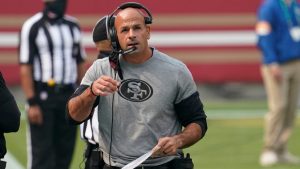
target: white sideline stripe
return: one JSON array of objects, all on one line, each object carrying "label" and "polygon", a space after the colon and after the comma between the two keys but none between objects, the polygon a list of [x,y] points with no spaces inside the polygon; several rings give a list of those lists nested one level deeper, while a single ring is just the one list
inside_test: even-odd
[{"label": "white sideline stripe", "polygon": [[151,33],[150,45],[151,43],[155,46],[210,46],[237,46],[250,45],[254,45],[256,41],[256,36],[254,31],[196,31],[192,32],[155,32]]},{"label": "white sideline stripe", "polygon": [[4,159],[7,163],[6,166],[7,169],[25,169],[25,167],[20,164],[11,153],[10,155],[10,152],[7,152],[7,153],[4,158]]},{"label": "white sideline stripe", "polygon": [[228,119],[237,119],[235,120],[242,119],[250,119],[259,118],[263,118],[267,110],[262,109],[244,110],[240,109],[242,110],[210,110],[206,111],[207,119],[217,120]]},{"label": "white sideline stripe", "polygon": [[[235,120],[244,119],[249,119],[264,118],[268,110],[264,109],[243,110],[242,110],[210,110],[206,111],[207,119],[216,120],[222,120],[231,119]],[[297,113],[298,118],[300,118],[300,108],[299,110],[298,108]]]},{"label": "white sideline stripe", "polygon": [[[254,31],[248,31],[243,31],[182,31],[168,32],[154,31],[151,33],[151,37],[149,43],[153,46],[158,47],[170,47],[170,46],[174,47],[181,46],[179,47],[192,46],[238,46],[253,45],[256,43],[257,39]],[[18,43],[18,32],[0,32],[0,47],[17,47]],[[91,33],[85,32],[83,34],[83,43],[85,47],[94,47],[92,39]]]}]

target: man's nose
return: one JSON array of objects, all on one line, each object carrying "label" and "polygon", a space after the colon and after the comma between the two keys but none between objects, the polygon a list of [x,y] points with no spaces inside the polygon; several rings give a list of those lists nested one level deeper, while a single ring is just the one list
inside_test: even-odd
[{"label": "man's nose", "polygon": [[132,29],[130,29],[129,34],[129,38],[135,38],[136,36],[136,32]]}]

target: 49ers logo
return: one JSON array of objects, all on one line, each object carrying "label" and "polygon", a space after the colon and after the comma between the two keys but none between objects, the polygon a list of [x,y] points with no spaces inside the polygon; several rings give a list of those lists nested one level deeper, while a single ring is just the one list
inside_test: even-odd
[{"label": "49ers logo", "polygon": [[153,92],[153,90],[151,86],[147,83],[144,81],[136,79],[129,79],[122,81],[118,92],[119,93],[121,97],[130,101],[137,102],[142,102],[148,99],[152,96]]}]

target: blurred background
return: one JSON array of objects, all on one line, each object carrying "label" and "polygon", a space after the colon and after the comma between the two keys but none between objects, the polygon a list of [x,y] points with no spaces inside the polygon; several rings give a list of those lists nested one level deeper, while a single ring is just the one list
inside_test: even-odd
[{"label": "blurred background", "polygon": [[[208,169],[252,169],[261,168],[258,163],[260,151],[262,145],[263,117],[267,110],[266,105],[265,95],[260,74],[260,54],[256,47],[256,39],[254,29],[256,18],[256,12],[261,0],[191,0],[185,1],[163,0],[135,0],[148,8],[152,13],[154,17],[150,42],[152,46],[186,63],[199,87],[200,97],[204,103],[206,112],[208,116],[209,128],[206,138],[185,151],[191,152],[195,165],[195,169],[203,168]],[[20,82],[18,60],[18,33],[24,21],[37,12],[43,9],[42,0],[12,0],[1,2],[0,9],[0,69],[4,76],[9,87],[15,96],[23,115],[20,132],[7,134],[8,154],[8,169],[23,169],[26,165],[26,117],[24,111],[24,96],[20,89]],[[96,59],[97,53],[91,38],[91,31],[98,19],[105,15],[110,14],[120,4],[127,1],[121,0],[69,0],[67,13],[78,18],[83,32],[83,42],[87,52],[89,64]],[[80,168],[84,144],[78,137],[77,145],[71,169]],[[295,135],[291,138],[290,145],[293,153],[300,156],[300,147],[297,142],[300,138],[299,132],[300,126],[298,118]],[[298,166],[279,165],[270,168],[287,169],[300,167]]]},{"label": "blurred background", "polygon": [[[142,3],[152,12],[154,19],[152,27],[152,33],[151,42],[153,46],[185,62],[192,72],[196,81],[204,83],[249,82],[260,82],[260,76],[258,68],[260,57],[255,45],[255,35],[253,30],[255,22],[255,11],[259,4],[260,0],[243,1],[241,0],[211,0],[207,1],[203,0],[175,1],[170,0],[156,1],[139,0],[138,2]],[[3,1],[0,7],[0,67],[4,74],[10,74],[7,78],[8,83],[16,86],[19,82],[17,52],[18,38],[18,32],[24,21],[29,17],[39,11],[43,8],[42,0],[12,0],[8,1]],[[98,19],[103,16],[110,13],[122,2],[127,2],[120,0],[85,0],[84,2],[79,0],[70,0],[67,12],[68,13],[78,18],[84,34],[84,42],[90,61],[94,60],[96,56],[96,52],[90,35],[93,27]]]}]

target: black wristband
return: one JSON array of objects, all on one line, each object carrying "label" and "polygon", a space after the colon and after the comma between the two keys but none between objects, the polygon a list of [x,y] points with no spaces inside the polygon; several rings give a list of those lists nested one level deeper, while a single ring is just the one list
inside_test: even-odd
[{"label": "black wristband", "polygon": [[28,102],[29,106],[33,106],[38,104],[38,102],[36,98],[34,97],[27,99],[27,104]]},{"label": "black wristband", "polygon": [[92,87],[94,82],[92,82],[90,86],[90,89],[91,93],[95,96],[99,96],[97,95],[93,92]]}]

